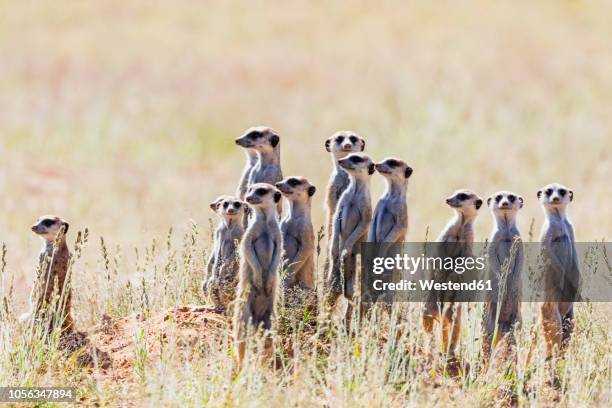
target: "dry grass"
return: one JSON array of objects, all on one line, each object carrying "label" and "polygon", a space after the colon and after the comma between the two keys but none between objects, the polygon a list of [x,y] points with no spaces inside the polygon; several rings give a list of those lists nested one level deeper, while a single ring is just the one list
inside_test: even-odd
[{"label": "dry grass", "polygon": [[[0,332],[0,378],[12,378],[16,384],[78,384],[82,392],[109,405],[128,398],[119,386],[103,386],[65,361],[60,354],[20,354],[29,341],[13,318],[24,310],[40,243],[27,228],[39,214],[54,212],[71,221],[71,241],[77,230],[89,229],[89,243],[74,269],[76,317],[82,329],[98,323],[103,312],[118,317],[202,301],[198,288],[209,243],[208,202],[218,195],[233,192],[244,157],[231,140],[252,124],[270,124],[281,133],[284,173],[305,175],[319,188],[313,213],[318,227],[323,219],[323,191],[331,165],[323,149],[323,140],[337,129],[352,128],[367,138],[367,150],[376,160],[392,154],[406,159],[416,169],[410,185],[410,240],[422,240],[428,226],[435,236],[450,215],[442,199],[455,188],[470,187],[485,197],[498,189],[510,189],[526,197],[519,226],[525,235],[533,218],[537,227],[543,219],[534,195],[538,187],[558,180],[576,191],[571,213],[579,241],[608,238],[612,229],[610,145],[612,141],[612,53],[610,49],[612,5],[605,0],[591,3],[544,1],[519,7],[509,2],[364,2],[336,3],[294,1],[281,5],[221,1],[144,3],[109,1],[12,2],[0,0],[0,239],[7,247],[3,293],[11,302]],[[245,375],[231,380],[223,341],[203,358],[172,358],[160,363],[148,362],[146,379],[131,396],[137,406],[160,401],[165,405],[329,404],[390,405],[437,403],[478,403],[490,390],[475,374],[458,384],[432,386],[426,366],[404,367],[388,348],[369,345],[383,332],[352,339],[340,336],[329,346],[336,351],[328,358],[297,355],[295,369],[272,371],[250,366]],[[562,401],[568,405],[597,405],[609,400],[611,336],[608,305],[580,306],[578,332],[562,370]],[[461,341],[465,359],[477,368],[479,342],[474,342],[479,306],[474,306]],[[410,310],[405,343],[409,350],[422,344],[416,310]],[[543,380],[540,353],[532,367],[519,372],[521,388]],[[534,317],[531,304],[525,306],[528,323],[518,342],[526,346]],[[477,237],[486,237],[492,224],[484,211],[477,225]],[[521,397],[526,404],[538,404],[542,397],[529,391]],[[375,196],[383,189],[381,177],[372,179]]]}]

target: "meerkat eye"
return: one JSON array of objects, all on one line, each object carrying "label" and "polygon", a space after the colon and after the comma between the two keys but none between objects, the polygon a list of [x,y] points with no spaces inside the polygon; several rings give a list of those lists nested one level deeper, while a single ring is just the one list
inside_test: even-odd
[{"label": "meerkat eye", "polygon": [[343,136],[339,136],[335,138],[335,142],[339,144],[341,144],[344,138]]},{"label": "meerkat eye", "polygon": [[229,202],[224,202],[223,204],[223,208],[227,209],[229,205]]},{"label": "meerkat eye", "polygon": [[567,191],[564,189],[559,189],[558,192],[561,197],[564,197],[566,195]]},{"label": "meerkat eye", "polygon": [[41,222],[43,226],[47,227],[51,227],[55,222],[55,221],[50,219],[46,219]]},{"label": "meerkat eye", "polygon": [[354,144],[356,144],[358,140],[356,136],[350,136],[349,138],[351,143]]},{"label": "meerkat eye", "polygon": [[468,195],[464,193],[461,193],[457,195],[457,199],[460,199],[458,200],[463,201],[467,199],[468,197]]},{"label": "meerkat eye", "polygon": [[391,167],[397,167],[399,166],[399,162],[397,160],[391,159],[387,161],[387,164]]},{"label": "meerkat eye", "polygon": [[502,199],[503,198],[502,195],[498,195],[495,198],[495,200],[498,204]]},{"label": "meerkat eye", "polygon": [[551,189],[547,189],[545,192],[546,196],[551,196],[553,192],[553,190]]},{"label": "meerkat eye", "polygon": [[357,156],[352,156],[350,159],[351,162],[355,163],[359,163],[363,161],[363,159],[361,157]]},{"label": "meerkat eye", "polygon": [[514,203],[516,199],[516,196],[514,195],[510,195],[509,194],[508,199],[511,203]]},{"label": "meerkat eye", "polygon": [[300,183],[301,182],[297,179],[295,178],[291,178],[288,180],[288,184],[293,187],[298,186]]},{"label": "meerkat eye", "polygon": [[234,202],[233,205],[233,207],[237,209],[241,207],[241,203],[239,202]]},{"label": "meerkat eye", "polygon": [[260,195],[258,196],[262,196],[266,194],[267,193],[267,189],[263,188],[259,188],[255,190],[255,194]]}]

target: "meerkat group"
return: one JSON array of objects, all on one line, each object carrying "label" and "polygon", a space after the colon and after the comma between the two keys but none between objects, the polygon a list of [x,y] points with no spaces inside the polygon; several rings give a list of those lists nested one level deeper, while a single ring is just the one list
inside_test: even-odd
[{"label": "meerkat group", "polygon": [[[202,287],[215,309],[226,313],[233,304],[233,327],[240,361],[244,355],[246,335],[250,331],[269,331],[273,326],[275,306],[279,292],[297,288],[310,291],[317,290],[315,240],[311,209],[316,187],[303,176],[282,177],[279,135],[271,127],[252,127],[234,141],[246,150],[247,163],[240,177],[235,196],[221,195],[209,205],[219,220]],[[408,230],[407,186],[413,171],[406,161],[392,156],[376,163],[364,151],[366,143],[362,137],[351,131],[342,131],[325,140],[325,148],[333,160],[332,172],[325,196],[327,214],[325,225],[328,238],[323,304],[329,312],[343,296],[348,302],[345,318],[351,318],[358,279],[357,263],[362,242],[380,243],[383,251],[390,246],[404,241]],[[567,216],[567,208],[575,196],[571,190],[556,182],[545,186],[536,193],[546,216],[540,239],[547,262],[544,280],[548,300],[541,305],[541,318],[548,356],[564,348],[569,340],[574,326],[573,302],[580,284],[580,274],[573,227]],[[487,294],[483,316],[483,356],[488,359],[499,337],[510,336],[520,324],[521,281],[523,254],[521,236],[517,226],[517,216],[524,203],[523,197],[509,191],[498,191],[485,200],[495,221],[488,248],[489,277],[494,283],[504,278],[503,292]],[[40,257],[38,282],[32,296],[32,309],[28,316],[69,332],[74,326],[70,277],[70,252],[66,243],[69,223],[56,216],[42,216],[30,229],[46,242]],[[445,202],[455,213],[437,239],[445,257],[473,257],[474,225],[483,201],[474,191],[463,189],[453,193]],[[453,294],[429,297],[424,303],[422,316],[424,331],[432,334],[435,321],[440,323],[445,351],[451,357],[455,355],[461,329],[462,311]],[[370,180],[376,171],[385,179],[386,189],[372,210]],[[283,196],[288,203],[286,215],[280,220]],[[512,258],[512,263],[502,272],[502,261]]]}]

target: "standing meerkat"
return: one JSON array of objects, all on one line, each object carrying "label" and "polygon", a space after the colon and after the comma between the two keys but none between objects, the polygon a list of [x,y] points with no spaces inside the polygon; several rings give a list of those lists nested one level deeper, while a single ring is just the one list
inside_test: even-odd
[{"label": "standing meerkat", "polygon": [[[486,363],[490,357],[492,348],[505,336],[509,336],[510,344],[514,344],[513,331],[515,327],[521,323],[522,271],[524,257],[522,239],[516,223],[518,211],[523,207],[524,199],[517,194],[507,191],[499,191],[488,198],[487,202],[494,220],[494,226],[490,237],[488,249],[488,277],[492,284],[493,292],[487,292],[483,316],[483,354]],[[498,293],[503,287],[503,293]],[[497,330],[497,336],[493,337]]]},{"label": "standing meerkat", "polygon": [[274,186],[264,183],[257,183],[249,187],[245,199],[252,210],[248,227],[244,234],[240,247],[241,261],[237,300],[242,303],[236,309],[234,317],[234,333],[238,348],[238,360],[240,364],[244,356],[245,348],[244,341],[249,325],[256,330],[261,327],[266,331],[271,328],[276,296],[282,246],[282,237],[276,213],[275,207],[281,200],[281,193]]},{"label": "standing meerkat", "polygon": [[[483,200],[470,190],[462,189],[455,192],[446,199],[446,203],[455,211],[455,215],[444,228],[438,239],[439,258],[446,258],[471,257],[473,253],[472,249],[474,238],[474,223]],[[448,356],[453,358],[459,340],[462,312],[460,305],[455,305],[453,293],[443,296],[432,292],[424,306],[423,319],[424,330],[430,335],[433,331],[434,321],[441,321],[442,329],[443,344]],[[452,272],[443,272],[440,281],[446,281]],[[461,245],[451,245],[457,243]]]},{"label": "standing meerkat", "polygon": [[361,243],[366,239],[372,216],[372,212],[370,192],[370,177],[375,171],[375,166],[369,156],[359,153],[353,153],[337,161],[348,174],[350,180],[349,185],[340,198],[334,216],[329,254],[329,266],[327,280],[328,290],[326,302],[326,307],[333,308],[342,294],[350,301],[346,313],[347,322],[349,321],[352,313],[352,303],[357,276],[356,265],[356,259]]},{"label": "standing meerkat", "polygon": [[33,313],[36,320],[44,322],[49,318],[47,332],[56,327],[61,326],[64,331],[72,331],[74,327],[74,321],[71,314],[72,300],[72,291],[68,275],[71,255],[66,242],[66,237],[69,227],[68,222],[54,215],[46,215],[39,218],[31,228],[33,232],[44,240],[44,245],[39,257],[39,264],[37,284],[33,292],[32,301]]},{"label": "standing meerkat", "polygon": [[280,182],[276,183],[276,186],[289,202],[289,211],[281,223],[281,229],[283,241],[283,250],[285,265],[287,272],[284,278],[283,285],[285,289],[290,289],[296,286],[310,290],[315,289],[315,238],[311,215],[311,199],[317,189],[303,177],[289,177]]},{"label": "standing meerkat", "polygon": [[209,294],[214,306],[218,310],[224,310],[234,300],[239,266],[239,262],[237,254],[237,246],[244,234],[243,217],[246,211],[246,205],[236,197],[230,196],[220,196],[210,204],[212,211],[216,213],[219,219],[215,234],[213,249],[207,265],[208,276],[203,285],[203,290]]},{"label": "standing meerkat", "polygon": [[246,163],[240,178],[239,183],[236,194],[239,199],[243,200],[247,190],[249,180],[251,173],[257,164],[258,158],[257,151],[248,147],[246,150]]},{"label": "standing meerkat", "polygon": [[538,191],[537,195],[546,216],[541,232],[540,239],[543,254],[545,258],[544,275],[545,300],[541,307],[541,316],[547,348],[547,356],[549,357],[566,346],[572,333],[574,324],[573,301],[576,297],[580,283],[580,274],[573,226],[567,216],[567,208],[574,196],[572,191],[561,184],[555,183],[544,186]]},{"label": "standing meerkat", "polygon": [[377,203],[368,236],[368,242],[379,243],[396,243],[404,241],[408,226],[408,214],[406,197],[408,180],[414,170],[402,160],[394,158],[388,158],[375,164],[375,169],[386,179],[386,188],[383,194]]},{"label": "standing meerkat", "polygon": [[[250,172],[247,184],[247,189],[257,183],[266,183],[274,185],[277,182],[281,181],[283,177],[282,175],[280,157],[280,137],[273,129],[263,126],[257,126],[249,129],[241,136],[235,140],[236,144],[246,149],[255,151],[257,156],[256,163]],[[278,205],[278,213],[281,214],[282,208],[282,203]]]},{"label": "standing meerkat", "polygon": [[338,160],[343,158],[352,153],[363,152],[365,148],[365,140],[352,131],[339,131],[325,140],[325,150],[331,154],[333,165],[333,170],[328,183],[326,195],[326,232],[328,239],[331,238],[332,224],[337,204],[342,194],[349,185],[349,177],[346,171],[338,164]]}]

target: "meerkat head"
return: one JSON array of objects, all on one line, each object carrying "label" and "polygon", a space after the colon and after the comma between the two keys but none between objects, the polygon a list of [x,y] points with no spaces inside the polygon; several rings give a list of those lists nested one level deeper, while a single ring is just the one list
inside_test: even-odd
[{"label": "meerkat head", "polygon": [[395,158],[387,158],[382,161],[375,164],[375,169],[384,177],[389,180],[393,180],[404,181],[408,179],[412,174],[413,170],[405,161]]},{"label": "meerkat head", "polygon": [[249,129],[241,136],[235,140],[236,144],[244,148],[262,152],[271,152],[276,149],[280,142],[280,138],[274,130],[268,127],[262,126],[254,127]]},{"label": "meerkat head", "polygon": [[523,207],[524,201],[522,197],[512,192],[508,191],[499,191],[490,196],[487,200],[487,204],[490,208],[492,213],[494,216],[501,215],[507,215],[516,214],[517,211]]},{"label": "meerkat head", "polygon": [[459,213],[466,215],[476,215],[481,206],[483,202],[481,198],[476,194],[470,190],[465,189],[461,189],[456,191],[450,196],[446,199],[446,203],[455,210]]},{"label": "meerkat head", "polygon": [[304,177],[292,176],[294,177],[288,177],[281,181],[276,183],[275,185],[286,198],[290,200],[306,200],[313,196],[317,189]]},{"label": "meerkat head", "polygon": [[336,160],[344,157],[351,153],[360,152],[364,151],[365,147],[365,140],[352,131],[340,131],[325,140],[325,147],[327,152],[332,153]]},{"label": "meerkat head", "polygon": [[45,215],[40,217],[39,217],[35,224],[31,227],[32,231],[43,239],[49,242],[54,242],[61,230],[64,235],[67,234],[69,228],[69,224],[64,220],[54,215]]},{"label": "meerkat head", "polygon": [[210,205],[212,211],[219,215],[221,217],[227,219],[236,219],[241,218],[243,214],[247,211],[247,206],[240,200],[236,197],[232,196],[223,195],[214,200]]},{"label": "meerkat head", "polygon": [[244,200],[251,206],[255,208],[260,207],[271,207],[275,208],[277,203],[281,200],[282,196],[280,191],[277,188],[270,184],[264,183],[256,183],[249,187]]},{"label": "meerkat head", "polygon": [[351,153],[351,154],[337,161],[340,166],[342,168],[350,174],[356,177],[371,175],[375,172],[375,166],[371,158],[365,154],[359,153]]},{"label": "meerkat head", "polygon": [[542,206],[546,209],[561,209],[566,207],[573,199],[573,191],[558,183],[552,183],[545,186],[537,192],[537,196]]}]

